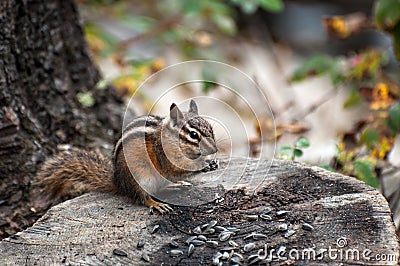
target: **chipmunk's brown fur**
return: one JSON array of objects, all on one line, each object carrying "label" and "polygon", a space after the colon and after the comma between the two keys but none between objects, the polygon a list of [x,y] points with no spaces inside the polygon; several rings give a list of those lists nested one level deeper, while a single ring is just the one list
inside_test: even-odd
[{"label": "chipmunk's brown fur", "polygon": [[109,186],[112,182],[113,168],[110,160],[101,155],[94,152],[76,149],[71,151],[64,151],[46,161],[42,166],[37,175],[37,179],[42,188],[42,194],[46,194],[52,198],[59,198],[64,199],[67,197],[73,197],[88,191],[116,192],[115,186]]},{"label": "chipmunk's brown fur", "polygon": [[171,105],[170,115],[166,117],[150,116],[143,116],[135,119],[127,125],[121,137],[117,142],[114,149],[112,162],[103,156],[93,152],[81,150],[63,152],[45,162],[38,174],[37,178],[45,193],[52,197],[74,196],[89,191],[97,191],[122,194],[129,197],[136,201],[158,210],[162,213],[171,209],[168,205],[153,200],[149,194],[153,195],[170,181],[175,182],[181,177],[194,172],[206,169],[212,170],[216,168],[215,162],[210,163],[209,156],[217,152],[213,131],[210,124],[198,115],[196,102],[191,100],[189,112],[185,113],[181,112],[175,104]]}]

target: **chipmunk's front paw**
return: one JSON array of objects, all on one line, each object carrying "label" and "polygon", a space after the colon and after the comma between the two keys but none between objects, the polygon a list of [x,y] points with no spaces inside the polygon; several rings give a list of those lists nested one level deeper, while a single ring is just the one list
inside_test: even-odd
[{"label": "chipmunk's front paw", "polygon": [[219,163],[218,160],[214,159],[210,160],[205,162],[205,166],[202,170],[202,172],[206,172],[215,170],[219,167]]},{"label": "chipmunk's front paw", "polygon": [[145,206],[149,207],[151,211],[154,209],[155,209],[162,214],[167,213],[173,210],[169,205],[164,203],[158,202],[149,197],[144,201]]}]

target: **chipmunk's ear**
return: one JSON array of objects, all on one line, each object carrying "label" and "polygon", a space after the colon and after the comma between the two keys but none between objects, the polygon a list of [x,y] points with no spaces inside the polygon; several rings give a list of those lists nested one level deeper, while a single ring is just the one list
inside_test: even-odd
[{"label": "chipmunk's ear", "polygon": [[196,103],[193,99],[192,101],[191,99],[189,109],[189,113],[191,113],[197,115],[198,115],[198,108]]},{"label": "chipmunk's ear", "polygon": [[183,114],[175,103],[173,103],[170,107],[170,117],[174,125],[177,125],[181,123],[184,117]]}]

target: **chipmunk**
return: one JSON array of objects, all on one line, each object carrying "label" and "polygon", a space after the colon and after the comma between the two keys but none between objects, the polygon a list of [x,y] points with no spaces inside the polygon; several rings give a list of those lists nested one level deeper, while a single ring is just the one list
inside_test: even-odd
[{"label": "chipmunk", "polygon": [[162,213],[172,210],[168,204],[162,203],[153,199],[150,195],[154,195],[165,186],[165,181],[178,182],[182,178],[199,171],[215,170],[218,166],[217,161],[211,158],[218,151],[212,126],[203,118],[198,115],[198,107],[194,100],[190,100],[189,112],[182,112],[174,102],[170,108],[169,116],[163,117],[153,115],[141,116],[134,119],[125,127],[121,136],[116,143],[112,155],[112,160],[94,152],[82,150],[62,152],[46,161],[37,174],[38,184],[43,187],[42,192],[47,194],[51,197],[62,197],[66,195],[75,196],[88,191],[98,191],[118,194],[129,197],[134,201],[155,209]]}]

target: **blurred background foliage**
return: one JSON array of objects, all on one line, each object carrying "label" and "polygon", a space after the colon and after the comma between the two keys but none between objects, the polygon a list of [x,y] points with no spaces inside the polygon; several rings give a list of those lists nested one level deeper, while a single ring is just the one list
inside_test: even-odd
[{"label": "blurred background foliage", "polygon": [[[372,0],[360,5],[359,1],[337,1],[337,5],[350,5],[349,9],[335,9],[320,18],[320,22],[332,43],[346,43],[346,49],[312,48],[313,38],[307,43],[307,36],[303,36],[302,42],[292,44],[293,49],[303,56],[304,62],[286,78],[288,83],[300,83],[317,76],[325,76],[329,78],[333,91],[345,87],[348,92],[348,97],[342,104],[342,109],[351,109],[361,105],[366,106],[366,111],[350,130],[341,134],[336,145],[336,154],[329,164],[319,165],[329,170],[335,171],[356,177],[381,191],[391,202],[391,208],[399,209],[400,189],[390,195],[384,194],[383,169],[390,166],[388,156],[392,151],[400,131],[400,114],[399,91],[400,77],[397,65],[400,58],[400,4],[398,0]],[[302,3],[306,3],[303,9],[313,4],[328,5],[325,1],[299,1],[263,0],[206,0],[202,1],[190,0],[141,1],[119,0],[78,0],[79,6],[84,22],[84,28],[92,55],[99,64],[110,63],[117,68],[114,75],[105,75],[105,79],[97,87],[102,88],[107,83],[112,83],[120,94],[128,97],[134,94],[141,82],[152,74],[166,66],[168,60],[160,50],[167,46],[184,59],[212,59],[234,64],[239,59],[226,48],[239,38],[246,39],[250,28],[259,26],[260,20],[269,27],[259,30],[274,42],[293,42],[295,34],[289,31],[286,24],[278,25],[285,17],[278,17],[279,14]],[[278,157],[291,160],[299,159],[313,143],[301,135],[309,130],[293,119],[289,124],[277,124],[277,134],[272,138],[261,133],[262,121],[255,122],[258,134],[257,139],[249,140],[252,148],[262,140],[275,141],[285,134],[298,135],[294,142],[279,146]],[[385,48],[370,41],[353,42],[357,37],[371,31],[387,36],[391,39],[390,49]],[[78,96],[82,104],[90,106],[94,103],[89,93]],[[214,88],[213,83],[203,83],[203,90],[207,93]],[[202,72],[204,78],[218,74],[206,69]],[[300,18],[294,15],[290,18],[301,25],[306,18]],[[319,106],[313,106],[309,112],[313,112]],[[252,154],[258,155],[255,147]],[[334,14],[335,10],[340,10],[340,14]]]},{"label": "blurred background foliage", "polygon": [[[222,45],[214,45],[222,39],[237,34],[237,13],[242,12],[246,14],[252,14],[260,8],[272,12],[280,12],[284,7],[282,0],[256,0],[242,1],[238,0],[224,1],[210,0],[198,1],[194,0],[136,1],[122,0],[118,1],[96,0],[79,1],[82,15],[85,19],[84,27],[88,42],[93,55],[98,60],[108,58],[112,60],[120,66],[121,74],[110,80],[120,93],[131,95],[135,92],[141,81],[153,73],[165,67],[165,58],[143,56],[139,58],[131,59],[126,57],[129,52],[129,47],[143,41],[150,41],[155,45],[160,44],[164,46],[172,45],[186,59],[199,59],[226,60],[227,56]],[[122,40],[119,33],[114,32],[104,25],[107,21],[118,24],[134,32],[133,37]],[[204,89],[210,89],[210,84],[205,84]]]}]

